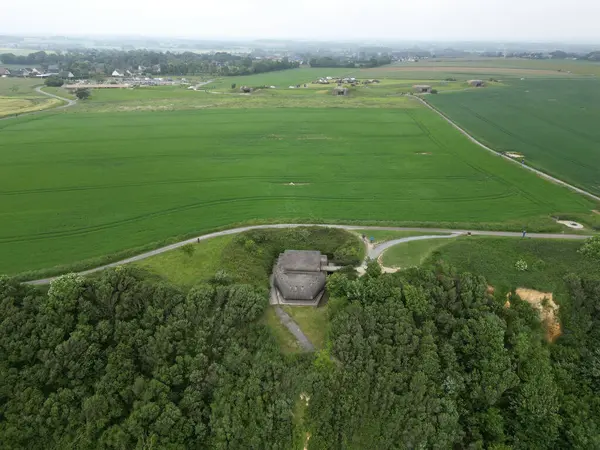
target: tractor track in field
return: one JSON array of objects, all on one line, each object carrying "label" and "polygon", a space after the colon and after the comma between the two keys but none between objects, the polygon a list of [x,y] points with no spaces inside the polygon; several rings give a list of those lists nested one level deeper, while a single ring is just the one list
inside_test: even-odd
[{"label": "tractor track in field", "polygon": [[[522,232],[487,231],[432,228],[371,226],[328,224],[271,224],[269,225],[258,225],[241,227],[215,232],[192,238],[118,261],[80,272],[79,275],[86,275],[110,268],[143,260],[181,247],[187,244],[192,244],[213,238],[235,234],[258,229],[277,229],[318,226],[322,227],[342,229],[350,231],[363,230],[398,231],[410,231],[428,233],[446,233],[455,237],[469,234],[473,235],[522,238]],[[588,239],[590,235],[582,235],[551,233],[527,233],[528,238],[545,239]],[[397,239],[381,244],[368,253],[368,257],[376,257],[391,245],[402,242],[430,238],[430,236],[422,236],[415,239],[414,237]],[[24,282],[27,284],[38,285],[48,284],[58,276]],[[436,235],[435,239],[440,238]]]},{"label": "tractor track in field", "polygon": [[428,108],[436,113],[452,126],[460,132],[472,142],[484,149],[511,162],[520,166],[553,183],[566,187],[571,190],[588,197],[600,203],[600,197],[592,193],[568,183],[562,180],[537,169],[531,166],[522,163],[486,145],[473,136],[467,131],[456,123],[442,112],[422,98],[422,97],[414,95],[409,95],[418,101]]}]

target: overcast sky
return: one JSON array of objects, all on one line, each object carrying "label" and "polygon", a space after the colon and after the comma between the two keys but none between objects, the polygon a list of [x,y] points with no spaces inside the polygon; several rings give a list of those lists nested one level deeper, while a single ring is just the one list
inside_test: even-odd
[{"label": "overcast sky", "polygon": [[357,38],[413,40],[480,40],[579,41],[600,43],[600,0],[352,0],[333,1],[301,0],[234,0],[222,1],[174,0],[125,0],[116,2],[76,0],[2,0],[0,8],[0,34],[57,34],[64,35],[81,34],[167,36],[211,38],[287,38],[352,40]]}]

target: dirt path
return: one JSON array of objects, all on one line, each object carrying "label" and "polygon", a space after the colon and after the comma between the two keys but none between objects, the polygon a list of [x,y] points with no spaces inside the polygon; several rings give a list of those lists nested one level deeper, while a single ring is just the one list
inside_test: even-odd
[{"label": "dirt path", "polygon": [[43,109],[35,111],[24,113],[18,113],[4,117],[0,118],[0,120],[7,120],[37,114],[44,113],[49,111],[53,111],[70,107],[76,104],[76,101],[65,98],[46,92],[42,90],[43,86],[39,86],[34,89],[37,93],[65,102],[65,104],[51,108]]},{"label": "dirt path", "polygon": [[302,331],[295,321],[279,306],[275,306],[275,311],[278,317],[281,322],[294,336],[304,351],[311,352],[315,350],[314,346]]},{"label": "dirt path", "polygon": [[[388,227],[374,226],[346,225],[328,224],[274,224],[272,225],[259,225],[242,227],[211,233],[166,246],[125,259],[84,271],[80,272],[81,275],[85,275],[106,269],[138,261],[181,247],[186,244],[205,240],[217,237],[240,233],[256,229],[276,229],[315,226],[343,229],[351,231],[356,230],[409,231],[414,231],[426,233],[433,232],[463,235],[470,232],[473,235],[508,237],[516,237],[520,238],[523,234],[516,232],[482,231],[429,228]],[[528,233],[527,238],[560,239],[587,239],[589,235],[558,234],[540,233]],[[54,277],[25,282],[29,284],[41,285],[50,283],[55,277]]]},{"label": "dirt path", "polygon": [[43,95],[47,96],[66,102],[66,104],[64,105],[59,106],[55,108],[52,108],[52,110],[61,109],[67,108],[75,105],[77,102],[76,100],[66,99],[68,98],[61,97],[57,95],[46,92],[42,90],[43,86],[38,86],[35,90],[39,93]]},{"label": "dirt path", "polygon": [[459,131],[471,141],[486,150],[526,169],[545,179],[568,188],[578,193],[586,196],[596,201],[600,202],[600,197],[541,171],[512,158],[509,157],[489,147],[478,140],[444,114],[421,97],[413,95],[409,96],[420,102],[428,108],[435,112],[439,115],[451,125]]}]

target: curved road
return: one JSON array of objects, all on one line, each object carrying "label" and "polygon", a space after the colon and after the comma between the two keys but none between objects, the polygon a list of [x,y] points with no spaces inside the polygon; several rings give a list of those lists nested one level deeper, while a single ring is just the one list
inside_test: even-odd
[{"label": "curved road", "polygon": [[68,98],[61,97],[57,95],[46,92],[42,90],[43,86],[39,86],[35,88],[36,92],[40,93],[40,94],[54,98],[62,101],[67,103],[64,105],[62,105],[55,108],[51,108],[52,110],[61,109],[67,108],[73,106],[77,103],[76,100],[66,99]]},{"label": "curved road", "polygon": [[[260,225],[241,227],[207,234],[169,245],[122,260],[80,272],[81,275],[85,275],[113,267],[138,261],[181,247],[186,244],[193,243],[217,237],[229,235],[257,229],[272,229],[291,228],[311,226],[317,226],[342,229],[351,231],[356,230],[410,231],[414,231],[426,233],[430,232],[447,233],[452,236],[420,236],[398,239],[381,244],[371,251],[374,252],[381,248],[381,253],[393,243],[405,242],[411,240],[454,237],[470,233],[474,235],[509,237],[521,237],[522,233],[516,232],[484,231],[463,230],[432,228],[414,228],[348,225],[326,224],[273,224],[271,225]],[[528,233],[526,237],[533,238],[556,239],[587,239],[589,235],[534,233]],[[51,277],[25,282],[29,284],[40,285],[47,284],[57,277]]]},{"label": "curved road", "polygon": [[422,103],[425,106],[439,115],[451,125],[465,136],[472,142],[484,149],[504,158],[505,159],[524,168],[549,181],[561,185],[581,194],[600,202],[600,197],[566,182],[541,171],[507,156],[506,155],[491,148],[481,142],[474,137],[443,113],[419,96],[411,95],[411,97],[416,99]]},{"label": "curved road", "polygon": [[45,109],[24,113],[18,113],[5,117],[0,118],[0,120],[8,120],[31,115],[44,113],[50,111],[67,108],[72,106],[76,104],[76,100],[69,99],[53,94],[44,91],[41,89],[45,86],[39,86],[34,89],[37,93],[65,102],[65,104],[56,107]]}]

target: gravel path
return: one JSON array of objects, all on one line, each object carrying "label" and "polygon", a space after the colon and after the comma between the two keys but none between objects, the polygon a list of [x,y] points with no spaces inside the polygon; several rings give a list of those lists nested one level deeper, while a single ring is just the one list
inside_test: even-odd
[{"label": "gravel path", "polygon": [[298,325],[293,320],[281,307],[275,305],[275,311],[278,317],[281,322],[294,336],[304,351],[311,352],[315,350],[314,346],[302,331]]},{"label": "gravel path", "polygon": [[[216,232],[193,238],[147,252],[128,258],[81,272],[79,273],[84,275],[100,271],[105,269],[138,261],[181,247],[186,244],[205,240],[217,237],[240,233],[251,230],[258,229],[271,229],[292,228],[308,226],[318,226],[350,230],[416,231],[426,234],[432,232],[438,232],[459,235],[467,234],[469,232],[473,235],[495,236],[506,237],[521,237],[522,233],[514,232],[482,231],[430,228],[416,228],[348,225],[324,224],[274,224],[272,225],[259,225],[242,227]],[[590,237],[585,235],[563,234],[533,233],[528,233],[527,238],[562,239],[584,239]],[[27,282],[29,284],[41,285],[50,283],[55,277],[40,279]],[[436,239],[441,236],[435,236]]]},{"label": "gravel path", "polygon": [[471,141],[486,150],[526,169],[545,179],[568,188],[580,194],[584,195],[597,201],[600,201],[600,197],[582,189],[572,185],[564,181],[554,177],[512,158],[489,147],[478,140],[439,110],[422,98],[418,96],[411,95],[411,97],[416,99],[428,108],[435,112],[439,115]]}]

